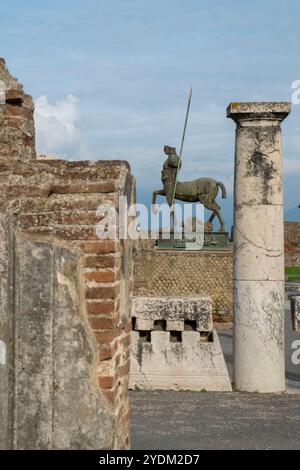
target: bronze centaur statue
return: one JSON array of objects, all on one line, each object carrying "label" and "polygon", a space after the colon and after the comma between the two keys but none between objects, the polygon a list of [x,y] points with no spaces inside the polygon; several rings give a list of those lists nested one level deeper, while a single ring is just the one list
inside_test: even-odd
[{"label": "bronze centaur statue", "polygon": [[[224,184],[215,180],[212,178],[204,177],[186,182],[177,182],[175,194],[175,199],[186,202],[199,202],[203,204],[205,208],[213,212],[205,225],[205,231],[212,231],[213,227],[212,223],[216,215],[220,223],[220,232],[224,232],[225,228],[224,221],[221,215],[220,207],[215,201],[220,187],[222,194],[222,199],[226,198],[226,190]],[[152,204],[156,204],[156,198],[158,195],[165,196],[170,207],[171,207],[174,184],[176,179],[177,167],[182,165],[176,152],[176,148],[165,146],[164,151],[168,157],[164,164],[162,172],[162,177],[163,189],[154,191],[152,199]]]}]

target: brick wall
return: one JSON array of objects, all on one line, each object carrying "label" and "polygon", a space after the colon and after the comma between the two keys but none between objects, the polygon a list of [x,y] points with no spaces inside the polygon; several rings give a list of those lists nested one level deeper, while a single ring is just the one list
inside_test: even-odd
[{"label": "brick wall", "polygon": [[[138,296],[182,295],[186,296],[195,295],[208,295],[212,297],[213,305],[213,317],[215,321],[232,321],[232,251],[216,252],[203,251],[196,252],[162,251],[156,249],[154,240],[139,240],[138,253],[135,258],[134,277],[134,294]],[[300,266],[300,222],[285,222],[284,226],[285,246],[285,266]]]},{"label": "brick wall", "polygon": [[287,247],[291,247],[298,248],[300,251],[300,222],[285,222],[284,227],[284,234],[285,244]]},{"label": "brick wall", "polygon": [[290,267],[295,267],[300,266],[300,222],[285,222],[284,232],[285,242],[285,266]]},{"label": "brick wall", "polygon": [[[19,96],[20,100],[0,106],[0,129],[2,127],[0,138],[0,217],[6,217],[13,233],[20,233],[24,236],[58,242],[81,251],[84,259],[81,277],[81,283],[85,300],[84,309],[99,346],[98,379],[99,387],[106,401],[106,407],[114,417],[113,447],[120,449],[127,449],[130,443],[129,430],[129,405],[128,392],[130,332],[131,328],[130,317],[132,289],[132,242],[120,240],[117,234],[114,240],[99,240],[96,231],[96,224],[100,221],[95,212],[100,204],[111,203],[118,213],[119,203],[119,196],[126,195],[129,203],[135,201],[135,185],[128,163],[123,161],[69,162],[60,160],[36,159],[34,147],[33,107],[31,98],[24,94],[21,86],[9,74],[2,61],[0,65],[0,79],[5,79],[7,86],[8,96]],[[4,234],[0,244],[0,264],[2,275],[8,274],[9,270],[1,245],[8,247],[11,242]],[[119,224],[118,218],[116,222],[116,230]]]},{"label": "brick wall", "polygon": [[192,252],[170,251],[160,251],[155,248],[152,241],[141,240],[137,256],[135,257],[134,276],[134,295],[139,296],[186,296],[209,295],[212,299],[213,316],[215,321],[223,321],[230,322],[232,319],[232,251],[218,251],[213,252],[205,251]]},{"label": "brick wall", "polygon": [[[91,327],[99,344],[99,385],[108,403],[116,417],[116,439],[115,444],[117,448],[127,448],[129,444],[129,414],[128,391],[130,326],[130,290],[132,274],[131,247],[119,240],[99,240],[96,233],[96,209],[101,204],[111,202],[118,210],[118,197],[130,188],[130,197],[134,195],[134,182],[129,176],[129,166],[122,162],[91,162],[70,163],[56,160],[43,163],[37,161],[35,165],[16,162],[11,169],[11,176],[1,186],[7,189],[7,198],[13,197],[15,230],[24,232],[32,237],[38,235],[50,239],[60,240],[68,245],[79,248],[84,253],[84,268],[82,274],[82,284],[85,290],[86,303],[85,308]],[[123,290],[128,293],[128,300],[121,298]],[[39,186],[38,179],[46,183]],[[18,182],[13,184],[17,174]]]}]

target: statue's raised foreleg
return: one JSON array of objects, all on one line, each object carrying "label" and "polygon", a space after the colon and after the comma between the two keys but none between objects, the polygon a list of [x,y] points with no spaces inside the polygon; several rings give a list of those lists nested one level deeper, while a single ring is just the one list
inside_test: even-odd
[{"label": "statue's raised foreleg", "polygon": [[157,196],[166,196],[166,194],[164,190],[157,190],[153,192],[152,199],[152,211],[155,215],[157,213],[156,200]]}]

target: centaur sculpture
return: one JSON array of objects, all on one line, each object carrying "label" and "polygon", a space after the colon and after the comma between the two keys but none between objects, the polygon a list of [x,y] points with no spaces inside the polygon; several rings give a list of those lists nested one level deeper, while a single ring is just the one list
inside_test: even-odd
[{"label": "centaur sculpture", "polygon": [[[226,190],[224,184],[211,178],[203,177],[187,182],[176,182],[176,176],[181,166],[181,160],[176,152],[176,148],[168,146],[164,146],[164,153],[168,156],[163,166],[161,179],[164,189],[153,191],[152,204],[156,204],[156,198],[158,195],[166,197],[170,210],[173,203],[173,199],[175,199],[187,202],[199,202],[203,204],[205,208],[212,211],[212,213],[209,219],[205,224],[205,231],[213,231],[213,221],[216,215],[220,223],[220,232],[224,232],[225,228],[224,221],[221,215],[220,207],[215,201],[220,187],[221,188],[222,194],[222,199],[226,198]],[[174,186],[176,183],[175,194],[174,193]]]}]

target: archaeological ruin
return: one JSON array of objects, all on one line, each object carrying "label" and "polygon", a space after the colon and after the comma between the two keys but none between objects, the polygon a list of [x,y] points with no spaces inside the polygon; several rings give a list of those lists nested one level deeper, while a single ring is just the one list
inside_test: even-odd
[{"label": "archaeological ruin", "polygon": [[213,327],[211,298],[202,296],[186,297],[162,297],[144,297],[138,296],[133,299],[132,318],[133,326],[131,336],[132,340],[131,366],[129,388],[134,389],[159,390],[220,391],[232,391],[230,380],[216,330]]},{"label": "archaeological ruin", "polygon": [[285,390],[284,337],[284,233],[281,134],[281,123],[291,111],[291,105],[287,103],[232,103],[227,110],[227,116],[233,119],[236,124],[234,208],[233,294],[234,298],[234,383],[236,390],[252,392],[280,392]]},{"label": "archaeological ruin", "polygon": [[1,58],[0,65],[0,79],[5,83],[6,99],[0,107],[0,306],[0,337],[2,346],[0,372],[0,449],[112,448],[125,449],[130,446],[128,385],[129,375],[130,312],[133,286],[132,277],[132,246],[130,240],[99,240],[96,234],[97,215],[96,210],[100,204],[107,203],[117,208],[120,195],[127,195],[129,203],[135,199],[135,183],[128,164],[120,161],[70,162],[60,160],[38,159],[35,150],[35,137],[32,98],[23,92],[22,86],[12,77]]},{"label": "archaeological ruin", "polygon": [[[109,160],[71,162],[37,155],[35,147],[34,109],[32,98],[24,92],[23,87],[8,71],[4,59],[0,59],[0,79],[6,88],[0,107],[0,423],[0,449],[130,449],[130,418],[129,389],[160,390],[233,391],[218,337],[218,328],[234,326],[234,390],[253,392],[283,392],[285,387],[283,340],[284,286],[284,250],[288,266],[299,265],[300,253],[299,226],[283,222],[281,132],[280,124],[290,113],[289,103],[231,103],[226,114],[236,122],[235,188],[233,241],[224,228],[213,190],[208,206],[213,212],[208,221],[212,228],[205,234],[203,250],[161,249],[154,240],[133,240],[121,237],[120,227],[127,229],[135,220],[135,214],[126,212],[125,221],[120,218],[122,197],[126,196],[128,207],[136,202],[135,180],[127,161]],[[101,238],[96,228],[106,214],[100,207],[113,208],[115,213],[113,237]],[[294,301],[294,328],[299,329],[299,305],[297,297]],[[211,222],[216,215],[219,220],[221,232],[213,232]],[[217,246],[222,237],[226,239],[226,245]],[[214,186],[224,186],[219,182],[213,182]]]}]

